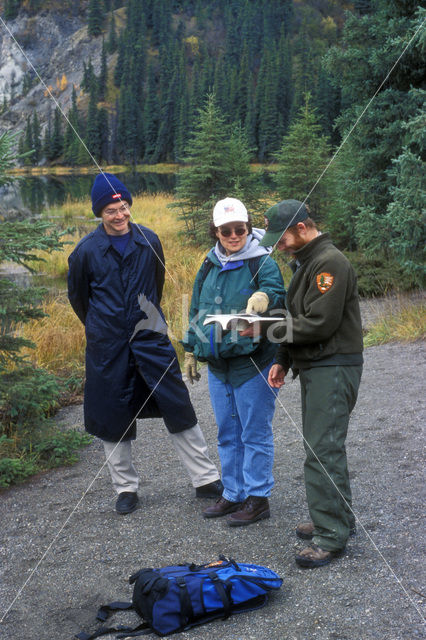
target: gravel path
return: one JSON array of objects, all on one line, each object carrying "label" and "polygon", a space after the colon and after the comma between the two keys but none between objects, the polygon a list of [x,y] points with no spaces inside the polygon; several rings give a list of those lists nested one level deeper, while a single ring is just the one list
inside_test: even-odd
[{"label": "gravel path", "polygon": [[[81,461],[72,467],[55,470],[0,494],[1,549],[0,610],[0,638],[22,640],[70,640],[79,630],[91,628],[98,606],[116,599],[127,600],[132,594],[126,578],[142,566],[159,566],[187,561],[204,562],[217,558],[221,553],[242,561],[268,565],[285,579],[281,589],[264,609],[214,622],[176,636],[184,640],[409,640],[426,637],[422,623],[426,593],[422,540],[424,535],[423,444],[422,427],[426,422],[424,397],[425,345],[421,341],[407,345],[389,344],[368,349],[358,403],[353,413],[347,445],[352,482],[354,510],[358,519],[358,535],[350,540],[345,557],[315,571],[299,569],[292,560],[297,541],[293,531],[298,520],[307,517],[302,473],[303,451],[300,433],[299,381],[290,382],[280,391],[275,418],[275,487],[271,500],[272,518],[243,529],[229,528],[223,520],[204,520],[199,513],[208,502],[196,498],[168,440],[162,420],[140,421],[136,447],[136,464],[141,473],[141,508],[127,517],[115,515],[114,498],[106,470],[103,466],[103,453],[97,440],[81,453]],[[217,460],[215,428],[208,396],[205,368],[200,382],[190,392],[213,457]],[[64,426],[82,426],[82,406],[71,406],[58,413],[58,420]],[[133,622],[132,614],[121,614],[119,623]]]}]

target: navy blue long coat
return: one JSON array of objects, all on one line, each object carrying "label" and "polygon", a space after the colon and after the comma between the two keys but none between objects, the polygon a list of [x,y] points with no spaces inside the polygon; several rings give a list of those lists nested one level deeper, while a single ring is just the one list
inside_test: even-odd
[{"label": "navy blue long coat", "polygon": [[114,249],[102,224],[80,241],[69,258],[68,297],[75,312],[86,327],[86,378],[84,402],[85,427],[88,432],[105,440],[115,442],[121,439],[133,439],[136,433],[135,418],[162,417],[170,433],[177,433],[194,426],[197,422],[187,389],[183,381],[175,351],[167,335],[167,327],[160,305],[164,279],[164,256],[159,237],[149,228],[130,223],[131,236],[123,257]]}]

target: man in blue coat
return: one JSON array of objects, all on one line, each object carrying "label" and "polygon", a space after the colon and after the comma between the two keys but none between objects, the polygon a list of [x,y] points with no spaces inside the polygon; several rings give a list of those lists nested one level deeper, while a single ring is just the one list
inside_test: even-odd
[{"label": "man in blue coat", "polygon": [[138,507],[138,476],[132,462],[131,442],[136,436],[136,418],[162,417],[175,447],[190,476],[198,497],[219,497],[222,489],[218,471],[208,456],[206,443],[182,378],[176,354],[167,334],[167,326],[160,305],[165,271],[163,250],[158,236],[150,229],[130,222],[131,193],[113,174],[103,173],[96,177],[91,193],[93,213],[103,221],[97,228],[82,239],[69,257],[68,296],[74,311],[86,328],[86,378],[84,402],[85,427],[88,432],[102,439],[113,485],[118,495],[116,509],[119,514],[128,514]]}]

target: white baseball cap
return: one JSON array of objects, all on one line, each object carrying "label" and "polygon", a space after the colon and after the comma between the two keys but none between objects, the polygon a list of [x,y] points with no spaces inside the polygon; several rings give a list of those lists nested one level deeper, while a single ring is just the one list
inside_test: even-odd
[{"label": "white baseball cap", "polygon": [[241,201],[235,198],[229,197],[217,202],[213,211],[213,222],[216,227],[232,222],[240,221],[243,222],[248,222],[248,216],[247,209]]}]

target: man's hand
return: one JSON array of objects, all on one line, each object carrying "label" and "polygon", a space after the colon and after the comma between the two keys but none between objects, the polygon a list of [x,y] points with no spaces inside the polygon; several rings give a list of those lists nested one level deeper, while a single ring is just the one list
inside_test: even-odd
[{"label": "man's hand", "polygon": [[264,292],[260,291],[256,291],[249,299],[247,303],[246,312],[247,314],[252,313],[263,313],[267,311],[269,303],[269,299],[268,295]]},{"label": "man's hand", "polygon": [[196,358],[193,353],[185,352],[184,359],[184,370],[187,377],[192,385],[195,381],[199,381],[201,377],[197,369],[197,362]]},{"label": "man's hand", "polygon": [[284,369],[281,365],[277,364],[273,364],[269,372],[268,378],[268,382],[271,387],[277,388],[281,388],[285,383],[284,379],[287,372]]}]

